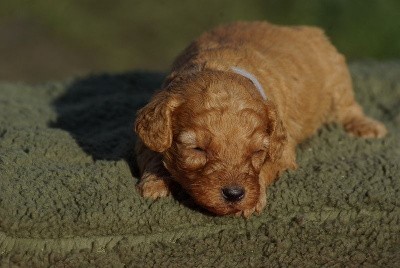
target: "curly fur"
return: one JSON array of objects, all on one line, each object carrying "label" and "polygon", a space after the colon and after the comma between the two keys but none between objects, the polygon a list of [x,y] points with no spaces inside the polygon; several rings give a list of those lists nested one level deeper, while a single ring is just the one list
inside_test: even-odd
[{"label": "curly fur", "polygon": [[[140,139],[137,146],[138,163],[143,178],[138,186],[142,196],[155,198],[169,194],[170,180],[178,182],[193,198],[195,202],[218,215],[233,214],[248,216],[263,209],[266,203],[265,188],[285,170],[297,168],[295,151],[296,145],[315,133],[322,124],[332,122],[342,124],[349,133],[362,137],[383,137],[386,133],[385,125],[365,116],[361,108],[355,101],[350,77],[344,57],[336,51],[320,29],[311,27],[288,27],[272,25],[266,22],[238,22],[216,28],[200,36],[176,59],[170,74],[166,79],[160,92],[154,95],[150,103],[138,112],[135,129]],[[245,197],[237,202],[226,202],[220,190],[228,186],[241,186],[245,191]],[[232,71],[232,67],[244,69],[257,78],[269,99],[264,100],[252,80]]]}]

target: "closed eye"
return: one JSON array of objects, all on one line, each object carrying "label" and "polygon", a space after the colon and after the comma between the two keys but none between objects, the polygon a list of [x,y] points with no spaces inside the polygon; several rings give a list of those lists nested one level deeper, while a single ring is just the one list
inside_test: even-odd
[{"label": "closed eye", "polygon": [[253,155],[260,155],[264,153],[264,150],[260,149],[260,150],[255,151],[254,150]]},{"label": "closed eye", "polygon": [[204,153],[205,151],[206,150],[200,147],[196,147],[192,149],[195,150],[195,151]]}]

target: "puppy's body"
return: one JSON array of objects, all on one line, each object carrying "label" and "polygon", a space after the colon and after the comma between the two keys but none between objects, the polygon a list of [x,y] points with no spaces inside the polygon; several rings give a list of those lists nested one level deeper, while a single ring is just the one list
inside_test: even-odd
[{"label": "puppy's body", "polygon": [[[295,148],[298,143],[314,134],[323,123],[337,122],[343,125],[348,132],[361,137],[383,137],[387,131],[382,124],[365,116],[361,108],[354,100],[350,76],[344,59],[329,42],[321,30],[310,27],[281,27],[264,22],[242,23],[219,27],[199,37],[177,58],[161,92],[157,94],[149,104],[139,112],[135,129],[141,138],[137,146],[138,162],[143,177],[139,187],[142,195],[155,198],[169,194],[169,179],[177,181],[193,197],[196,202],[217,214],[227,214],[234,213],[248,215],[255,211],[260,211],[265,205],[265,188],[284,170],[296,167]],[[257,91],[258,83],[262,86],[267,100]],[[246,75],[234,69],[240,68]]]}]

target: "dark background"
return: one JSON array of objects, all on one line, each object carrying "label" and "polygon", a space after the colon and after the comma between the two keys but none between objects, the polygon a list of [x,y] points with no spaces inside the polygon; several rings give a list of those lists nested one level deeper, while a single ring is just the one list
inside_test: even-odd
[{"label": "dark background", "polygon": [[322,26],[333,42],[350,60],[370,58],[379,59],[400,58],[400,0],[263,0],[238,1],[234,0],[188,0],[153,0],[147,1],[109,0],[2,0],[0,3],[0,81],[24,81],[30,83],[61,79],[89,73],[145,70],[166,71],[175,56],[194,38],[204,31],[218,24],[236,20],[266,20],[282,24],[303,24]]}]

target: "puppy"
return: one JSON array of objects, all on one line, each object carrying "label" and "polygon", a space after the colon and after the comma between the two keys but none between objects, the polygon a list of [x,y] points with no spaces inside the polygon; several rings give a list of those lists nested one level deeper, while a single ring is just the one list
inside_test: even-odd
[{"label": "puppy", "polygon": [[160,91],[154,95],[150,102],[138,112],[135,124],[135,130],[140,139],[137,144],[136,152],[141,178],[138,188],[142,196],[152,198],[167,196],[170,192],[171,181],[178,182],[197,204],[218,215],[235,214],[247,217],[254,212],[259,212],[266,206],[266,187],[285,170],[297,168],[295,151],[296,145],[314,134],[322,124],[334,122],[341,124],[349,134],[366,138],[381,138],[388,132],[383,124],[366,116],[354,97],[350,75],[343,56],[339,54],[320,29],[312,27],[283,27],[264,22],[238,22],[216,28],[202,35],[188,46],[176,60]]}]

